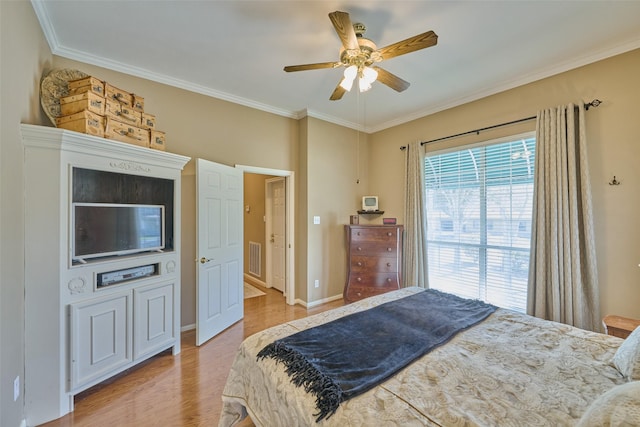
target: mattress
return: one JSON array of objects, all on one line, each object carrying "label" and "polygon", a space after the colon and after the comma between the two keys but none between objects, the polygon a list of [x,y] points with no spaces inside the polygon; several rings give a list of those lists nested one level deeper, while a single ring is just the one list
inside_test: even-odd
[{"label": "mattress", "polygon": [[257,353],[271,342],[300,331],[376,305],[424,291],[420,288],[410,287],[370,298],[309,317],[288,322],[260,332],[246,339],[238,350],[223,392],[223,408],[219,425],[224,427],[238,424],[248,415],[256,426],[447,426],[574,426],[592,402],[607,391],[626,381],[613,364],[612,359],[622,339],[540,319],[505,309],[499,309],[482,322],[458,334],[447,343],[433,350],[407,366],[390,379],[361,395],[342,403],[334,415],[316,424],[314,415],[317,411],[314,397],[292,384],[282,365],[271,359],[256,360]]}]

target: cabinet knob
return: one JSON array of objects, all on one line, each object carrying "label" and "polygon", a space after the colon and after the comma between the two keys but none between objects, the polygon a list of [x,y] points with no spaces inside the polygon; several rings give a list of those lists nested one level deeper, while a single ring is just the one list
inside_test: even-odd
[{"label": "cabinet knob", "polygon": [[363,249],[361,247],[357,247],[357,250],[360,251]]},{"label": "cabinet knob", "polygon": [[392,279],[391,278],[387,278],[387,282],[390,283],[392,282]]},{"label": "cabinet knob", "polygon": [[357,262],[357,266],[362,266],[362,262]]},{"label": "cabinet knob", "polygon": [[388,266],[386,267],[391,267],[391,263],[389,262],[388,261],[386,265]]},{"label": "cabinet knob", "polygon": [[361,233],[359,232],[356,233],[359,237]]},{"label": "cabinet knob", "polygon": [[393,234],[390,232],[387,233],[388,236],[392,236]]},{"label": "cabinet knob", "polygon": [[362,280],[359,276],[356,280],[359,282],[363,281]]},{"label": "cabinet knob", "polygon": [[392,248],[387,248],[387,251],[390,252],[392,251]]}]

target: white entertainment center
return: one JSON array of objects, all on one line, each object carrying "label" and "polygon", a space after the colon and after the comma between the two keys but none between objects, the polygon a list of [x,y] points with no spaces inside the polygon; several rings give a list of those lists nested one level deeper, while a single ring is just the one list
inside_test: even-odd
[{"label": "white entertainment center", "polygon": [[[180,352],[180,231],[181,171],[190,158],[61,129],[23,124],[21,130],[24,147],[25,171],[25,409],[28,425],[37,425],[60,417],[73,410],[73,396],[163,351],[171,349],[174,355]],[[145,205],[162,206],[162,248],[146,251],[140,246],[133,250],[83,259],[72,256],[78,227],[74,228],[72,206],[83,204]]]}]

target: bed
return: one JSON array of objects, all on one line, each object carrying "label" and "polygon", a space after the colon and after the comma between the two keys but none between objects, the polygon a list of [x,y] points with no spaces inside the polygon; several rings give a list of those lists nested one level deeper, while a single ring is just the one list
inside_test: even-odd
[{"label": "bed", "polygon": [[382,383],[358,396],[341,403],[336,412],[317,423],[316,399],[302,388],[294,386],[283,365],[270,358],[257,359],[258,353],[272,342],[333,320],[425,291],[420,288],[405,288],[271,328],[246,338],[238,350],[223,392],[223,407],[219,425],[225,427],[239,424],[248,415],[256,426],[495,426],[640,425],[640,340],[640,327],[626,340],[540,319],[499,308],[484,320],[458,333],[449,341],[425,354]]}]

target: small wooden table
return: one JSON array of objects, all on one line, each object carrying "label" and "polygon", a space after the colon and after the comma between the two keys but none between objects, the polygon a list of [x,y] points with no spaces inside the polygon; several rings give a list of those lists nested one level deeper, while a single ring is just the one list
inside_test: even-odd
[{"label": "small wooden table", "polygon": [[606,334],[622,338],[626,338],[636,327],[640,326],[640,320],[628,318],[620,316],[612,315],[608,315],[604,317],[603,322]]}]

